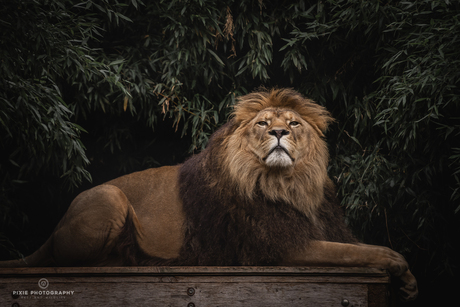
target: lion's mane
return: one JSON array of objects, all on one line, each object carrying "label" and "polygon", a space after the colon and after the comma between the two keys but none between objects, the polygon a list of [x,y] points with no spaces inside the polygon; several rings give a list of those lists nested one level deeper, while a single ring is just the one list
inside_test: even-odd
[{"label": "lion's mane", "polygon": [[[287,253],[306,248],[311,240],[324,240],[340,242],[352,242],[356,241],[345,225],[342,212],[337,203],[333,184],[327,176],[328,151],[322,136],[332,118],[326,110],[292,90],[271,90],[251,94],[241,97],[234,110],[232,119],[213,134],[206,149],[188,160],[180,167],[179,178],[180,192],[186,217],[185,240],[179,258],[169,264],[194,265],[264,265],[279,264]],[[278,108],[294,110],[316,130],[317,137],[310,147],[310,151],[303,161],[298,161],[293,170],[287,172],[280,169],[269,169],[244,150],[248,124],[259,111],[267,108]]]}]

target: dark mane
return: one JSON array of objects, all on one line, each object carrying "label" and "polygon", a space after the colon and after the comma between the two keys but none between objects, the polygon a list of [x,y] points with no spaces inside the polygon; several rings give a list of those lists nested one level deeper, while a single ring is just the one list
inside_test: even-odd
[{"label": "dark mane", "polygon": [[[179,190],[185,216],[184,241],[178,258],[168,260],[156,258],[142,257],[140,263],[149,265],[281,265],[287,254],[293,254],[307,249],[311,240],[320,240],[352,243],[357,242],[345,224],[342,211],[338,204],[333,183],[327,176],[328,151],[322,136],[332,118],[326,110],[292,90],[273,90],[265,92],[253,93],[240,98],[235,108],[234,117],[212,135],[206,149],[188,160],[180,166],[178,178]],[[304,157],[310,160],[299,162],[289,177],[276,170],[268,170],[245,151],[241,149],[245,146],[244,140],[249,123],[259,111],[268,107],[276,107],[292,109],[302,116],[316,130],[309,148],[312,152]]]},{"label": "dark mane", "polygon": [[308,217],[288,203],[268,201],[260,192],[256,193],[257,197],[251,200],[245,199],[237,194],[228,182],[221,185],[212,187],[210,183],[226,177],[220,173],[223,168],[220,164],[220,149],[224,138],[233,129],[231,121],[215,133],[208,146],[203,152],[192,157],[181,166],[179,175],[180,193],[186,218],[186,235],[184,244],[177,264],[188,265],[270,265],[279,264],[285,254],[308,246],[309,240],[325,240],[343,242],[356,242],[345,225],[341,211],[336,203],[332,184],[327,185],[324,202],[320,207],[316,218]]}]

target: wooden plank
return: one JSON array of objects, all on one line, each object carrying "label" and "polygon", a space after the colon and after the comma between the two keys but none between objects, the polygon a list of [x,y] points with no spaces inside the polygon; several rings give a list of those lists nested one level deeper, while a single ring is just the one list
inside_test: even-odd
[{"label": "wooden plank", "polygon": [[[342,299],[346,299],[350,302],[349,306],[387,306],[380,304],[368,305],[369,293],[369,286],[373,287],[372,300],[385,301],[386,292],[379,291],[389,283],[389,275],[384,271],[374,269],[352,268],[270,267],[131,267],[113,268],[100,267],[96,268],[34,268],[4,269],[0,270],[0,306],[12,306],[16,303],[20,306],[72,306],[93,305],[104,306],[127,305],[152,306],[207,306],[310,306],[341,306]],[[44,278],[49,285],[44,289],[40,289],[38,282]]]},{"label": "wooden plank", "polygon": [[385,307],[392,306],[390,299],[391,290],[389,286],[389,284],[368,284],[368,307]]},{"label": "wooden plank", "polygon": [[[367,286],[362,284],[288,283],[200,283],[193,280],[182,283],[128,283],[121,281],[114,283],[97,282],[97,283],[74,280],[74,282],[64,282],[50,279],[48,289],[42,290],[37,287],[36,282],[21,283],[22,289],[36,289],[25,293],[16,293],[5,300],[5,294],[0,299],[2,306],[10,306],[15,302],[24,303],[28,306],[81,306],[88,305],[109,306],[123,305],[158,306],[185,306],[189,303],[193,303],[197,306],[288,306],[302,306],[306,304],[318,306],[340,306],[342,299],[347,299],[355,306],[367,306]],[[6,294],[19,289],[12,284],[5,289]],[[187,293],[187,289],[194,289],[195,294],[190,297]]]},{"label": "wooden plank", "polygon": [[233,275],[287,275],[291,274],[295,275],[322,276],[326,276],[331,275],[336,276],[340,275],[345,276],[362,276],[386,278],[385,282],[389,282],[389,275],[385,270],[374,268],[352,267],[282,267],[284,266],[264,267],[237,266],[233,267],[214,267],[210,266],[202,267],[198,266],[188,267],[151,267],[143,266],[141,267],[49,267],[15,268],[0,268],[0,272],[2,276],[13,275],[35,275],[46,274],[50,275],[54,274],[77,275],[133,275],[137,276],[146,275],[169,275],[173,274],[188,275]]}]

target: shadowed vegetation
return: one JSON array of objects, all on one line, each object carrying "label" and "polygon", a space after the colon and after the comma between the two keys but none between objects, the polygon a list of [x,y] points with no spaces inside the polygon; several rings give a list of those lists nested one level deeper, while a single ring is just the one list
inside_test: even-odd
[{"label": "shadowed vegetation", "polygon": [[359,237],[369,243],[387,245],[404,254],[417,274],[437,281],[453,274],[460,256],[454,246],[459,234],[460,188],[460,58],[460,4],[454,1],[272,1],[260,0],[223,1],[201,0],[143,1],[5,0],[0,8],[0,157],[0,246],[4,259],[29,253],[43,243],[77,192],[117,176],[144,168],[182,162],[187,155],[204,147],[211,133],[224,123],[237,96],[248,93],[258,86],[292,87],[328,108],[337,120],[328,134],[331,155],[330,176],[335,179],[349,223]]}]

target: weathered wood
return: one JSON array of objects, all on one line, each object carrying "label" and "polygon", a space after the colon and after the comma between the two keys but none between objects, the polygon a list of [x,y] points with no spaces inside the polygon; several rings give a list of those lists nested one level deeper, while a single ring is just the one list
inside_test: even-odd
[{"label": "weathered wood", "polygon": [[[67,267],[69,268],[20,268],[0,270],[0,306],[34,306],[82,306],[86,305],[109,306],[127,305],[148,306],[273,306],[341,306],[342,300],[349,300],[349,306],[388,306],[387,289],[390,280],[386,272],[378,269],[360,268],[271,267],[106,267],[84,268]],[[44,283],[45,289],[39,288],[39,282],[42,278]]]},{"label": "weathered wood", "polygon": [[392,306],[390,300],[390,292],[389,284],[368,284],[368,300],[369,306],[367,307],[385,307]]}]

